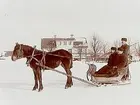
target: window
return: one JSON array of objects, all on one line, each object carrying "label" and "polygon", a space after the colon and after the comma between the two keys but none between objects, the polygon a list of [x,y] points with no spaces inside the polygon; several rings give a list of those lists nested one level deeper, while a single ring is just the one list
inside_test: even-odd
[{"label": "window", "polygon": [[72,42],[70,40],[69,44],[70,46]]},{"label": "window", "polygon": [[67,45],[67,41],[64,41],[64,45]]}]

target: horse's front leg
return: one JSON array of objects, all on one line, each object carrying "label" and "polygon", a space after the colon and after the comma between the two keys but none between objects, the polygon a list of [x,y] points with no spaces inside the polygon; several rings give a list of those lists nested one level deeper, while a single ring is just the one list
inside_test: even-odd
[{"label": "horse's front leg", "polygon": [[39,91],[43,90],[42,78],[42,74],[41,69],[39,66],[37,69],[38,74],[37,72],[39,81],[39,87],[38,91],[41,92]]},{"label": "horse's front leg", "polygon": [[34,90],[38,89],[38,78],[37,71],[33,69],[34,76],[35,84],[32,90]]}]

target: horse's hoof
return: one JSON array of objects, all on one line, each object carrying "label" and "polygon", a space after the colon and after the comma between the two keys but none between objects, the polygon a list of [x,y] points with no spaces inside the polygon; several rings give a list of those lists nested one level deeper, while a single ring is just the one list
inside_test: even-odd
[{"label": "horse's hoof", "polygon": [[38,92],[42,91],[43,89],[43,87],[40,87],[38,90]]},{"label": "horse's hoof", "polygon": [[65,90],[66,89],[70,87],[65,86]]},{"label": "horse's hoof", "polygon": [[73,82],[72,81],[71,86],[73,86]]},{"label": "horse's hoof", "polygon": [[36,86],[34,86],[32,90],[34,91],[39,87]]},{"label": "horse's hoof", "polygon": [[38,92],[42,91],[42,89],[38,89]]},{"label": "horse's hoof", "polygon": [[42,91],[44,89],[38,89],[38,92]]},{"label": "horse's hoof", "polygon": [[71,87],[72,86],[65,86],[65,89],[67,89]]},{"label": "horse's hoof", "polygon": [[70,84],[65,85],[65,89],[69,88],[74,84],[72,83]]},{"label": "horse's hoof", "polygon": [[33,88],[32,91],[33,91],[37,90]]}]

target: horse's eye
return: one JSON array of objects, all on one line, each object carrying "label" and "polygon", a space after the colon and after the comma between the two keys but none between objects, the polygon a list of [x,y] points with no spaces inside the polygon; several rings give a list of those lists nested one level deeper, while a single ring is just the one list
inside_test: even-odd
[{"label": "horse's eye", "polygon": [[18,50],[20,48],[17,46],[16,45],[15,50]]}]

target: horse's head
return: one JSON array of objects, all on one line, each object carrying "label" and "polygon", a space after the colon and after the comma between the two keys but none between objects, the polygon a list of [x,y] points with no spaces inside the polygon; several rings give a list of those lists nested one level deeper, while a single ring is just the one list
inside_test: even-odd
[{"label": "horse's head", "polygon": [[24,55],[23,46],[25,45],[16,43],[15,47],[14,48],[13,53],[11,57],[12,61],[17,61],[15,60],[20,59],[24,57]]}]

